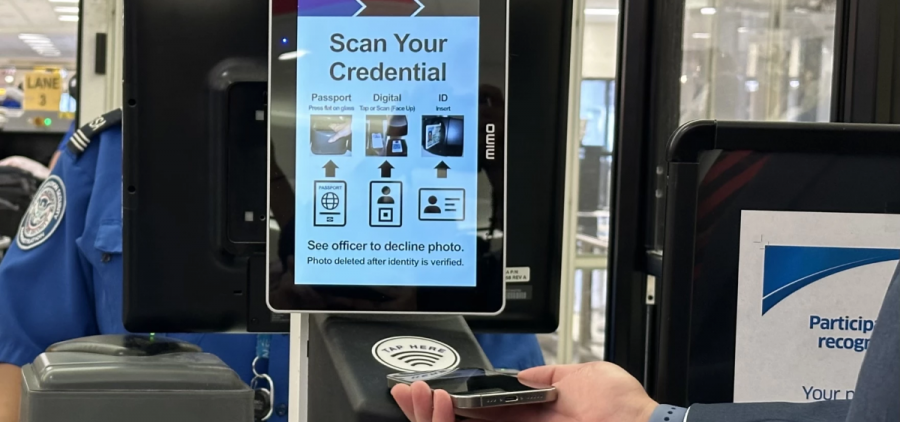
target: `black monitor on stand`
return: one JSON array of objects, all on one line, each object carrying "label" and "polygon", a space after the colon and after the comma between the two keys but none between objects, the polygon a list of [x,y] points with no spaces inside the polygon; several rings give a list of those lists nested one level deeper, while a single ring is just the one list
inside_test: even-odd
[{"label": "black monitor on stand", "polygon": [[[252,0],[229,0],[227,8],[219,1],[140,0],[127,3],[125,11],[125,81],[123,199],[125,260],[124,325],[134,332],[288,332],[290,318],[270,312],[264,300],[266,271],[279,272],[279,263],[265,261],[266,230],[271,230],[277,240],[281,227],[265,225],[267,178],[290,184],[277,169],[266,175],[266,119],[272,119],[274,136],[281,120],[291,117],[267,114],[268,5]],[[507,196],[510,204],[523,204],[507,215],[507,268],[528,269],[528,281],[508,284],[506,310],[497,317],[468,317],[472,330],[499,332],[553,332],[558,324],[564,182],[568,64],[571,3],[515,0],[510,4],[509,125],[507,137],[510,143]],[[290,206],[272,203],[272,212],[276,217]],[[292,6],[279,0],[273,3],[273,8]],[[452,122],[445,129],[452,136]]]},{"label": "black monitor on stand", "polygon": [[[295,116],[267,112],[268,8],[266,2],[247,0],[167,0],[133,0],[125,5],[125,28],[123,200],[124,229],[124,325],[133,332],[288,332],[292,328],[290,315],[271,313],[265,301],[267,270],[275,281],[285,270],[275,247],[288,239],[293,203],[282,201],[266,206],[266,183],[293,188],[292,169],[274,167],[267,175],[267,127],[271,119],[271,136],[293,136],[283,123]],[[402,415],[385,392],[384,375],[398,371],[372,361],[377,344],[425,337],[450,346],[458,357],[451,365],[491,367],[470,331],[520,333],[553,332],[558,324],[565,164],[569,50],[571,3],[536,0],[514,0],[510,6],[508,91],[509,141],[507,200],[514,207],[506,216],[506,266],[518,276],[506,288],[507,303],[502,315],[487,317],[414,317],[403,320],[364,316],[352,318],[328,315],[311,317],[297,354],[312,360],[304,379],[315,380],[316,389],[290,388],[291,394],[307,397],[307,406],[298,406],[313,420],[401,421]],[[452,150],[456,127],[448,115],[445,147]],[[274,0],[272,9],[296,7],[294,1]],[[266,248],[273,248],[272,259],[266,260]],[[275,222],[265,224],[270,212]],[[283,149],[275,153],[295,154]]]}]

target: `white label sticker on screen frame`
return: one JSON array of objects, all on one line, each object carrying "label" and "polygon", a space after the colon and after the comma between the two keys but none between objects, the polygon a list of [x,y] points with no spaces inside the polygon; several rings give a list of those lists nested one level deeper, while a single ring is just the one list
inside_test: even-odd
[{"label": "white label sticker on screen frame", "polygon": [[530,267],[510,267],[505,269],[505,281],[508,283],[524,283],[530,281]]}]

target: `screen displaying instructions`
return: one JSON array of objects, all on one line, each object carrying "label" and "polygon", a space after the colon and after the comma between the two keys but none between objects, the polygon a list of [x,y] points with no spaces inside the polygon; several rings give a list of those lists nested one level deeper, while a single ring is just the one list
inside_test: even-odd
[{"label": "screen displaying instructions", "polygon": [[475,287],[476,283],[479,85],[479,19],[477,6],[443,15],[437,1],[300,0],[295,56],[281,59],[297,61],[296,235],[295,284],[310,285]]}]

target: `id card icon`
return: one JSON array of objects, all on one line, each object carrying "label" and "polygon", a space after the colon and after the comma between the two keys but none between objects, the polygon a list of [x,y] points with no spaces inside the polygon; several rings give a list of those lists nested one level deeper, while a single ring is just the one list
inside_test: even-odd
[{"label": "id card icon", "polygon": [[419,190],[419,220],[424,221],[465,221],[465,190],[460,188],[423,188]]},{"label": "id card icon", "polygon": [[347,184],[343,181],[314,181],[314,201],[313,205],[314,209],[314,226],[346,226],[347,194]]}]

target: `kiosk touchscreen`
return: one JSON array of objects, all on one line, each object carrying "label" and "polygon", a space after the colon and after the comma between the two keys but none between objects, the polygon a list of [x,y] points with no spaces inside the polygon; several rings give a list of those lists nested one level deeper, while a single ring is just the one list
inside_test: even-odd
[{"label": "kiosk touchscreen", "polygon": [[292,222],[277,221],[282,229],[277,250],[285,275],[268,281],[268,303],[274,312],[354,312],[498,314],[504,307],[504,217],[506,210],[506,160],[507,0],[447,0],[395,1],[373,0],[296,0],[273,2],[270,61],[270,120],[282,119],[278,133],[271,131],[271,163],[292,176],[293,192],[269,186],[270,201],[284,201],[287,195],[295,207]]}]

